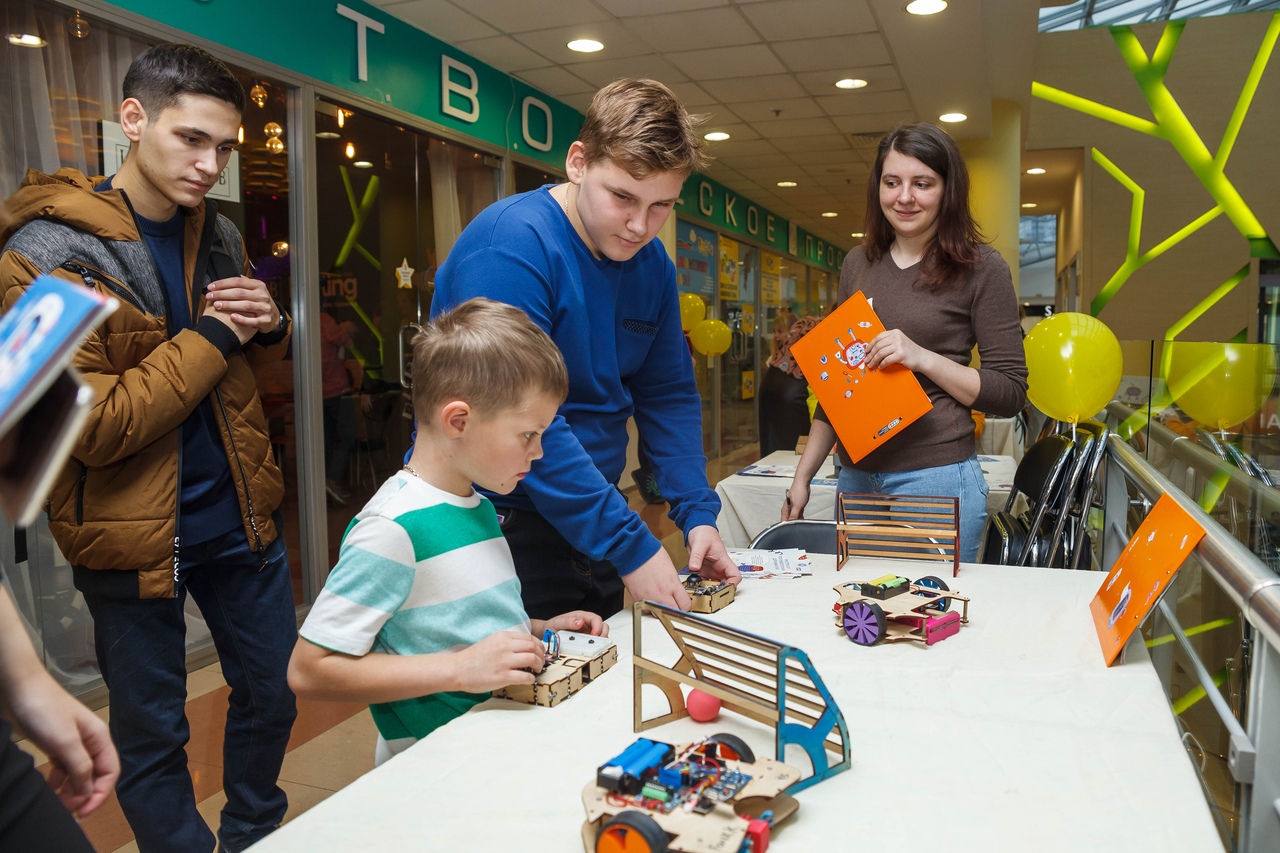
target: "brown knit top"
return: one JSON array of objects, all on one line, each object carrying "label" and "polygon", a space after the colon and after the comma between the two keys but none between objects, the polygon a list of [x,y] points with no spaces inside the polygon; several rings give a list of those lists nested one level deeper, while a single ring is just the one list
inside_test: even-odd
[{"label": "brown knit top", "polygon": [[[919,264],[900,270],[888,252],[874,264],[868,262],[860,246],[849,253],[844,261],[839,288],[840,302],[861,289],[887,329],[900,329],[913,343],[968,367],[975,343],[979,349],[981,389],[971,408],[999,416],[1014,416],[1026,402],[1027,375],[1016,296],[1008,266],[998,252],[983,245],[978,265],[959,281],[931,290],[917,283]],[[975,453],[974,424],[969,407],[954,399],[923,374],[916,373],[934,409],[854,465],[840,447],[840,463],[868,472],[904,471],[954,464]],[[819,407],[814,418],[830,422]]]}]

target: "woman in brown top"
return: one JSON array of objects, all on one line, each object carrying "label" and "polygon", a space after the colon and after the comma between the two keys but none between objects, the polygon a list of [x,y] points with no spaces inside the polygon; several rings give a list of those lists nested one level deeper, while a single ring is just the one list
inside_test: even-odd
[{"label": "woman in brown top", "polygon": [[[975,561],[986,516],[986,486],[976,455],[971,409],[1012,417],[1025,406],[1027,377],[1016,297],[1008,267],[999,254],[986,245],[969,209],[969,176],[960,152],[948,134],[929,122],[901,126],[882,139],[869,181],[863,245],[848,253],[842,270],[839,300],[861,289],[887,330],[871,340],[867,363],[869,369],[899,363],[914,371],[934,406],[930,412],[854,465],[841,448],[840,492],[959,496],[961,518],[961,560]],[[834,430],[820,408],[782,511],[783,520],[803,517],[811,480],[837,439]],[[982,367],[968,366],[976,344]]]}]

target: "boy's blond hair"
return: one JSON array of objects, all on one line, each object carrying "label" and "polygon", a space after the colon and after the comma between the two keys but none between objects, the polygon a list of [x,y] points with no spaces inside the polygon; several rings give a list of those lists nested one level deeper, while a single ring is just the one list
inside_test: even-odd
[{"label": "boy's blond hair", "polygon": [[477,413],[492,414],[521,406],[535,393],[545,393],[562,403],[568,394],[568,376],[562,355],[551,339],[518,308],[477,296],[438,316],[413,340],[412,399],[417,421],[428,422],[439,408],[452,400],[466,401]]},{"label": "boy's blond hair", "polygon": [[639,78],[624,78],[605,86],[596,93],[589,107],[578,139],[584,147],[587,165],[607,159],[638,180],[659,172],[672,172],[686,177],[694,171],[705,168],[710,159],[703,149],[703,141],[696,129],[706,117],[690,115],[673,92],[658,81]]}]

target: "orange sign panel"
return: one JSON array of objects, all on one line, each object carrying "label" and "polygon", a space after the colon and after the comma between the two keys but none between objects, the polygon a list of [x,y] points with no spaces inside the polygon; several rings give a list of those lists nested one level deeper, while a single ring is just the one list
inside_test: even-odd
[{"label": "orange sign panel", "polygon": [[1107,666],[1113,664],[1137,627],[1141,625],[1187,557],[1204,535],[1204,529],[1167,494],[1157,501],[1132,537],[1091,603],[1090,608]]},{"label": "orange sign panel", "polygon": [[792,346],[791,350],[850,458],[856,462],[899,433],[907,426],[931,410],[932,404],[912,371],[898,364],[871,370],[865,364],[870,341],[885,328],[862,293],[858,291]]}]

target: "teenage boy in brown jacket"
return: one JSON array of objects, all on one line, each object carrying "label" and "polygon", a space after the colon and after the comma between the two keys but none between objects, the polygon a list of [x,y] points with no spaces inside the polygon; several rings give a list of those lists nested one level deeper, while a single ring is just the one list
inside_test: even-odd
[{"label": "teenage boy in brown jacket", "polygon": [[49,176],[32,171],[7,205],[16,222],[0,236],[0,299],[7,310],[38,274],[49,273],[117,297],[122,305],[86,342],[73,363],[97,394],[93,411],[67,466],[50,492],[49,525],[94,618],[97,659],[110,692],[110,729],[122,760],[117,795],[142,852],[207,853],[216,841],[197,811],[186,759],[184,603],[189,591],[209,625],[231,693],[224,743],[224,787],[227,797],[218,835],[222,850],[239,851],[280,825],[288,803],[276,781],[297,709],[285,675],[297,631],[291,583],[277,512],[284,484],[273,459],[252,365],[284,356],[290,321],[248,269],[241,236],[206,197],[235,148],[245,98],[242,86],[226,66],[205,51],[187,45],[160,45],[136,57],[124,80],[120,124],[132,147],[120,170],[110,178],[89,178],[70,168]]}]

